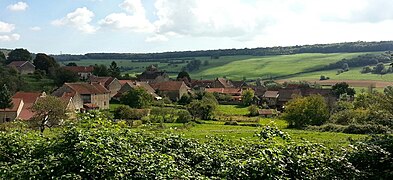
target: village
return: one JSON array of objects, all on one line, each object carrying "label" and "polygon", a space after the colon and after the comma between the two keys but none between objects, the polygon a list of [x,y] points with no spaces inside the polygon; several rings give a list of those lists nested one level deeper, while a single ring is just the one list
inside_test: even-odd
[{"label": "village", "polygon": [[[219,104],[234,105],[243,105],[242,97],[245,91],[251,91],[252,95],[251,104],[258,105],[258,115],[265,117],[275,117],[285,110],[285,104],[293,98],[301,96],[320,95],[324,97],[329,106],[333,106],[337,99],[331,88],[313,87],[307,84],[303,84],[294,82],[284,83],[284,85],[276,84],[273,86],[268,86],[262,82],[250,83],[243,81],[235,81],[224,78],[218,78],[210,80],[199,80],[191,79],[186,71],[186,76],[175,79],[171,79],[167,73],[154,65],[149,65],[142,74],[131,80],[118,79],[115,77],[100,77],[93,75],[93,66],[66,66],[60,67],[66,70],[78,74],[80,82],[67,82],[52,92],[16,92],[12,97],[12,101],[13,107],[1,110],[0,111],[1,122],[9,122],[17,119],[22,120],[29,120],[34,117],[35,113],[32,109],[33,106],[40,98],[48,96],[54,96],[59,98],[66,103],[66,109],[70,117],[76,117],[74,113],[81,112],[85,112],[93,110],[109,110],[111,103],[119,103],[121,97],[129,91],[136,88],[140,88],[147,92],[155,101],[161,101],[165,98],[175,103],[182,99],[183,96],[193,96],[197,93],[205,92],[214,94]],[[6,66],[14,68],[21,74],[32,74],[36,70],[34,65],[28,61],[15,61]]]}]

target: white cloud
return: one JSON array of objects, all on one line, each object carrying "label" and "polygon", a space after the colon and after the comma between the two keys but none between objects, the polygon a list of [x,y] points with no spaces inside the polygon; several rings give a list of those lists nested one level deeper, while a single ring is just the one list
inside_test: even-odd
[{"label": "white cloud", "polygon": [[74,11],[70,13],[69,13],[64,17],[63,18],[52,21],[52,24],[56,26],[70,26],[75,28],[85,33],[93,33],[95,32],[99,29],[90,24],[92,20],[93,17],[95,16],[94,13],[85,7],[81,7],[83,8],[78,8]]},{"label": "white cloud", "polygon": [[41,27],[35,26],[34,27],[30,27],[30,30],[35,31],[40,31],[41,29]]},{"label": "white cloud", "polygon": [[12,11],[24,11],[29,7],[27,3],[23,2],[17,2],[16,4],[12,4],[8,6],[7,5],[7,9],[11,10]]},{"label": "white cloud", "polygon": [[16,41],[20,39],[20,35],[15,33],[14,34],[8,35],[0,35],[0,42],[3,42]]},{"label": "white cloud", "polygon": [[129,14],[125,13],[114,13],[110,14],[103,19],[99,21],[100,26],[110,27],[118,29],[124,29],[129,30],[135,32],[152,32],[154,31],[154,27],[146,17],[145,12],[145,10],[140,0],[126,0],[118,6],[125,10]]},{"label": "white cloud", "polygon": [[14,24],[10,24],[5,22],[0,21],[0,33],[7,33],[11,32],[15,29],[15,25]]},{"label": "white cloud", "polygon": [[152,36],[145,39],[147,40],[144,41],[149,42],[165,42],[169,40],[165,35],[162,35],[156,34]]},{"label": "white cloud", "polygon": [[252,3],[245,3],[239,0],[214,1],[204,0],[191,0],[187,1],[181,0],[157,0],[155,4],[157,11],[158,20],[155,23],[157,33],[162,34],[172,32],[183,35],[195,36],[240,38],[254,34],[258,34],[268,25],[271,20],[270,17],[266,16]]}]

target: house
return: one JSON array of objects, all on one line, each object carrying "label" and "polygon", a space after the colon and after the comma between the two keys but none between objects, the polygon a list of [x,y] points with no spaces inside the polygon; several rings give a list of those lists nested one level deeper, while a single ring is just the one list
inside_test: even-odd
[{"label": "house", "polygon": [[11,108],[4,109],[0,109],[0,123],[9,122],[13,120],[18,118],[18,117],[22,111],[24,104],[23,100],[18,98],[12,98],[13,107]]},{"label": "house", "polygon": [[205,92],[214,93],[216,93],[230,95],[232,97],[232,101],[241,101],[242,91],[242,89],[240,88],[207,88],[206,87]]},{"label": "house", "polygon": [[223,78],[216,78],[214,82],[213,82],[211,87],[214,88],[233,88],[235,87],[230,80]]},{"label": "house", "polygon": [[163,82],[150,84],[152,88],[156,90],[157,94],[161,95],[162,96],[166,96],[172,100],[173,101],[177,101],[184,95],[189,93],[190,88],[182,81],[166,81],[168,82]]},{"label": "house", "polygon": [[66,83],[61,87],[51,94],[63,98],[68,97],[72,97],[73,107],[74,105],[75,110],[80,110],[87,109],[85,110],[98,109],[109,109],[110,91],[105,88],[101,83]]},{"label": "house", "polygon": [[7,65],[9,67],[15,68],[20,74],[24,75],[29,74],[33,74],[35,70],[35,67],[31,62],[27,61],[14,61]]},{"label": "house", "polygon": [[118,92],[115,96],[116,99],[120,99],[121,96],[125,93],[137,87],[139,87],[143,89],[153,97],[154,99],[158,100],[162,99],[158,94],[157,96],[156,92],[148,83],[144,82],[137,82],[129,80],[120,80],[120,82],[122,85],[121,89]]},{"label": "house", "polygon": [[90,82],[100,83],[102,85],[108,90],[110,91],[110,96],[111,98],[115,96],[122,87],[122,85],[118,79],[117,78],[109,77],[104,77],[90,76],[89,81]]},{"label": "house", "polygon": [[262,101],[268,105],[270,107],[275,107],[277,104],[278,99],[279,95],[279,91],[266,91],[262,97]]},{"label": "house", "polygon": [[285,104],[286,103],[292,99],[298,96],[301,96],[302,94],[300,89],[289,89],[285,88],[283,89],[279,89],[278,91],[279,95],[277,105],[282,109]]},{"label": "house", "polygon": [[93,66],[65,66],[61,68],[63,68],[63,69],[71,71],[78,74],[79,75],[81,80],[87,80],[91,75],[92,77],[92,75],[94,68]]},{"label": "house", "polygon": [[157,83],[169,81],[169,76],[166,72],[162,71],[159,70],[156,66],[152,65],[148,66],[150,67],[145,68],[147,69],[141,74],[136,76],[139,81],[151,83]]}]

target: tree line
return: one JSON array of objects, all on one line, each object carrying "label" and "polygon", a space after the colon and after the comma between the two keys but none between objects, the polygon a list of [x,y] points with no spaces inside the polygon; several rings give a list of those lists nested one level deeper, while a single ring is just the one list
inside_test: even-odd
[{"label": "tree line", "polygon": [[147,61],[153,59],[158,60],[172,58],[208,57],[212,57],[212,59],[217,59],[221,56],[247,55],[256,56],[281,55],[285,55],[303,53],[333,53],[356,52],[365,52],[388,51],[393,50],[393,41],[367,42],[359,41],[357,42],[351,42],[328,44],[305,45],[299,46],[293,46],[283,47],[279,46],[275,47],[246,48],[240,49],[226,49],[210,50],[188,51],[178,51],[158,53],[89,53],[82,55],[72,55],[68,54],[64,55],[54,55],[52,56],[61,61],[68,61],[84,59],[118,59],[141,60]]}]

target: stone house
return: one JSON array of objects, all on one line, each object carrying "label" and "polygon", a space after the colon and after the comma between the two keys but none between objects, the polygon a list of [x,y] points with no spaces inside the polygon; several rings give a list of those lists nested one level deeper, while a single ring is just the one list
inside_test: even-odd
[{"label": "stone house", "polygon": [[22,109],[24,105],[24,103],[22,99],[14,98],[12,98],[13,107],[11,108],[4,109],[0,109],[0,123],[9,122],[14,120],[18,118],[18,117],[22,111]]},{"label": "stone house", "polygon": [[279,95],[279,91],[266,91],[262,97],[262,102],[267,103],[268,106],[271,107],[276,107],[278,101]]},{"label": "stone house", "polygon": [[241,101],[241,99],[243,91],[241,88],[207,88],[206,87],[205,92],[214,93],[216,93],[230,95],[232,97],[232,101]]},{"label": "stone house", "polygon": [[111,98],[115,96],[118,92],[121,89],[122,85],[118,79],[117,78],[109,77],[104,77],[90,76],[89,81],[92,82],[99,83],[105,87],[106,89],[110,91],[110,96]]},{"label": "stone house", "polygon": [[33,74],[35,70],[35,67],[31,62],[27,61],[14,61],[7,65],[9,67],[15,68],[20,74],[24,75],[29,74]]},{"label": "stone house", "polygon": [[166,81],[168,82],[163,82],[150,84],[153,89],[155,89],[158,95],[165,96],[169,98],[173,101],[177,101],[184,95],[189,93],[190,89],[183,81]]},{"label": "stone house", "polygon": [[61,68],[63,68],[63,69],[71,71],[77,73],[80,77],[81,80],[87,80],[91,75],[92,77],[92,75],[94,68],[93,66],[65,66]]},{"label": "stone house", "polygon": [[31,108],[40,97],[45,97],[46,95],[45,93],[31,92],[17,92],[12,96],[13,107],[9,109],[4,110],[6,111],[0,109],[0,122],[3,122],[12,121],[16,119],[24,120],[28,120],[32,118],[34,116],[34,112],[32,112]]},{"label": "stone house", "polygon": [[152,88],[148,83],[144,82],[137,82],[129,80],[120,80],[120,82],[122,85],[121,89],[118,92],[115,96],[115,98],[119,100],[122,95],[127,92],[135,88],[139,87],[143,89],[152,96],[155,100],[159,100],[162,99],[158,94],[157,96],[155,89]]},{"label": "stone house", "polygon": [[164,71],[160,71],[156,66],[152,65],[148,67],[147,67],[145,71],[142,74],[138,75],[137,76],[138,81],[150,83],[159,83],[169,81],[169,75]]},{"label": "stone house", "polygon": [[98,109],[109,109],[110,93],[104,86],[99,83],[65,83],[64,85],[51,94],[58,97],[72,97],[73,105],[76,110],[82,110],[87,109],[85,110]]}]

